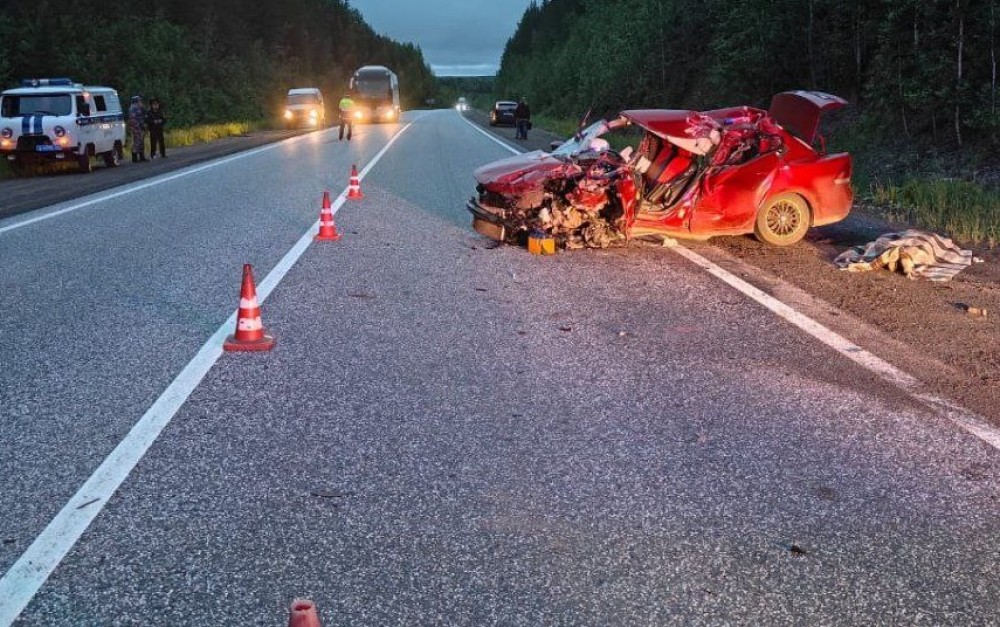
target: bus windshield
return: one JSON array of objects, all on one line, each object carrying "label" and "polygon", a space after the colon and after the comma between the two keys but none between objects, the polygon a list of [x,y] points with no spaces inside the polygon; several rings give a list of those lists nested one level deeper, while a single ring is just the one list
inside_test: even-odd
[{"label": "bus windshield", "polygon": [[354,82],[354,87],[357,94],[365,97],[374,98],[378,98],[391,97],[391,84],[388,76],[382,75],[374,75],[368,76],[362,75],[357,77]]}]

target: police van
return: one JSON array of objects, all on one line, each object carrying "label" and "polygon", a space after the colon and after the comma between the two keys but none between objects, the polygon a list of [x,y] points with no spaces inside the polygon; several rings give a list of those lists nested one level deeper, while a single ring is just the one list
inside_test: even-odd
[{"label": "police van", "polygon": [[117,91],[107,87],[85,86],[64,78],[56,79],[30,79],[22,81],[21,87],[4,91],[0,95],[0,157],[12,165],[14,172],[19,175],[25,172],[33,165],[44,162],[71,162],[82,172],[89,173],[92,169],[92,157],[101,156],[108,168],[121,164],[125,139],[125,121]]}]

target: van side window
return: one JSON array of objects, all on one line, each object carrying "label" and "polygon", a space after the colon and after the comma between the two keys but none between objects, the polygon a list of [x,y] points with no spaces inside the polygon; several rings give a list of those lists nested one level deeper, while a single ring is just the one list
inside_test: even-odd
[{"label": "van side window", "polygon": [[94,104],[97,112],[106,112],[107,108],[104,95],[94,95]]},{"label": "van side window", "polygon": [[75,97],[76,105],[77,115],[82,116],[87,116],[91,115],[90,106],[82,95],[78,95]]}]

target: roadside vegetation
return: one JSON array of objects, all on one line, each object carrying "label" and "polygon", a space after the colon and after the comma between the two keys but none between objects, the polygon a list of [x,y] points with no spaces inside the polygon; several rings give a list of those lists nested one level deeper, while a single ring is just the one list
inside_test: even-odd
[{"label": "roadside vegetation", "polygon": [[[405,107],[413,107],[432,97],[437,86],[419,48],[378,35],[345,0],[287,0],[265,3],[243,0],[208,2],[201,0],[164,0],[153,3],[111,3],[83,0],[67,3],[31,0],[6,0],[0,13],[0,86],[7,88],[28,77],[65,76],[84,83],[116,87],[126,108],[131,94],[160,98],[173,128],[177,129],[247,120],[274,119],[289,87],[317,86],[335,103],[352,72],[363,64],[384,64],[398,73]],[[91,42],[81,46],[67,46],[64,42]]]},{"label": "roadside vegetation", "polygon": [[485,100],[526,96],[535,113],[536,124],[563,135],[588,108],[597,116],[643,107],[706,109],[742,104],[767,108],[772,95],[788,89],[818,89],[845,97],[853,103],[829,128],[830,150],[849,150],[855,159],[854,185],[859,197],[878,214],[946,232],[964,241],[997,245],[998,224],[997,200],[1000,195],[1000,97],[997,74],[1000,57],[1000,0],[857,0],[847,4],[835,0],[689,0],[549,0],[531,3],[506,47],[492,93]]}]

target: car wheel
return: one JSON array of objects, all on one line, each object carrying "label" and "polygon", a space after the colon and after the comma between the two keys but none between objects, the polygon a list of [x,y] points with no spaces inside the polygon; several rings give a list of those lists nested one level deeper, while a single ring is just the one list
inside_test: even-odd
[{"label": "car wheel", "polygon": [[91,173],[93,169],[91,157],[90,157],[89,153],[86,152],[78,157],[78,169],[80,173],[87,174]]},{"label": "car wheel", "polygon": [[121,147],[117,145],[112,150],[102,154],[105,166],[109,168],[120,166],[123,157]]},{"label": "car wheel", "polygon": [[787,246],[797,243],[804,237],[810,226],[810,209],[804,198],[798,194],[786,193],[768,199],[757,214],[754,231],[756,238],[765,243],[777,246]]}]

